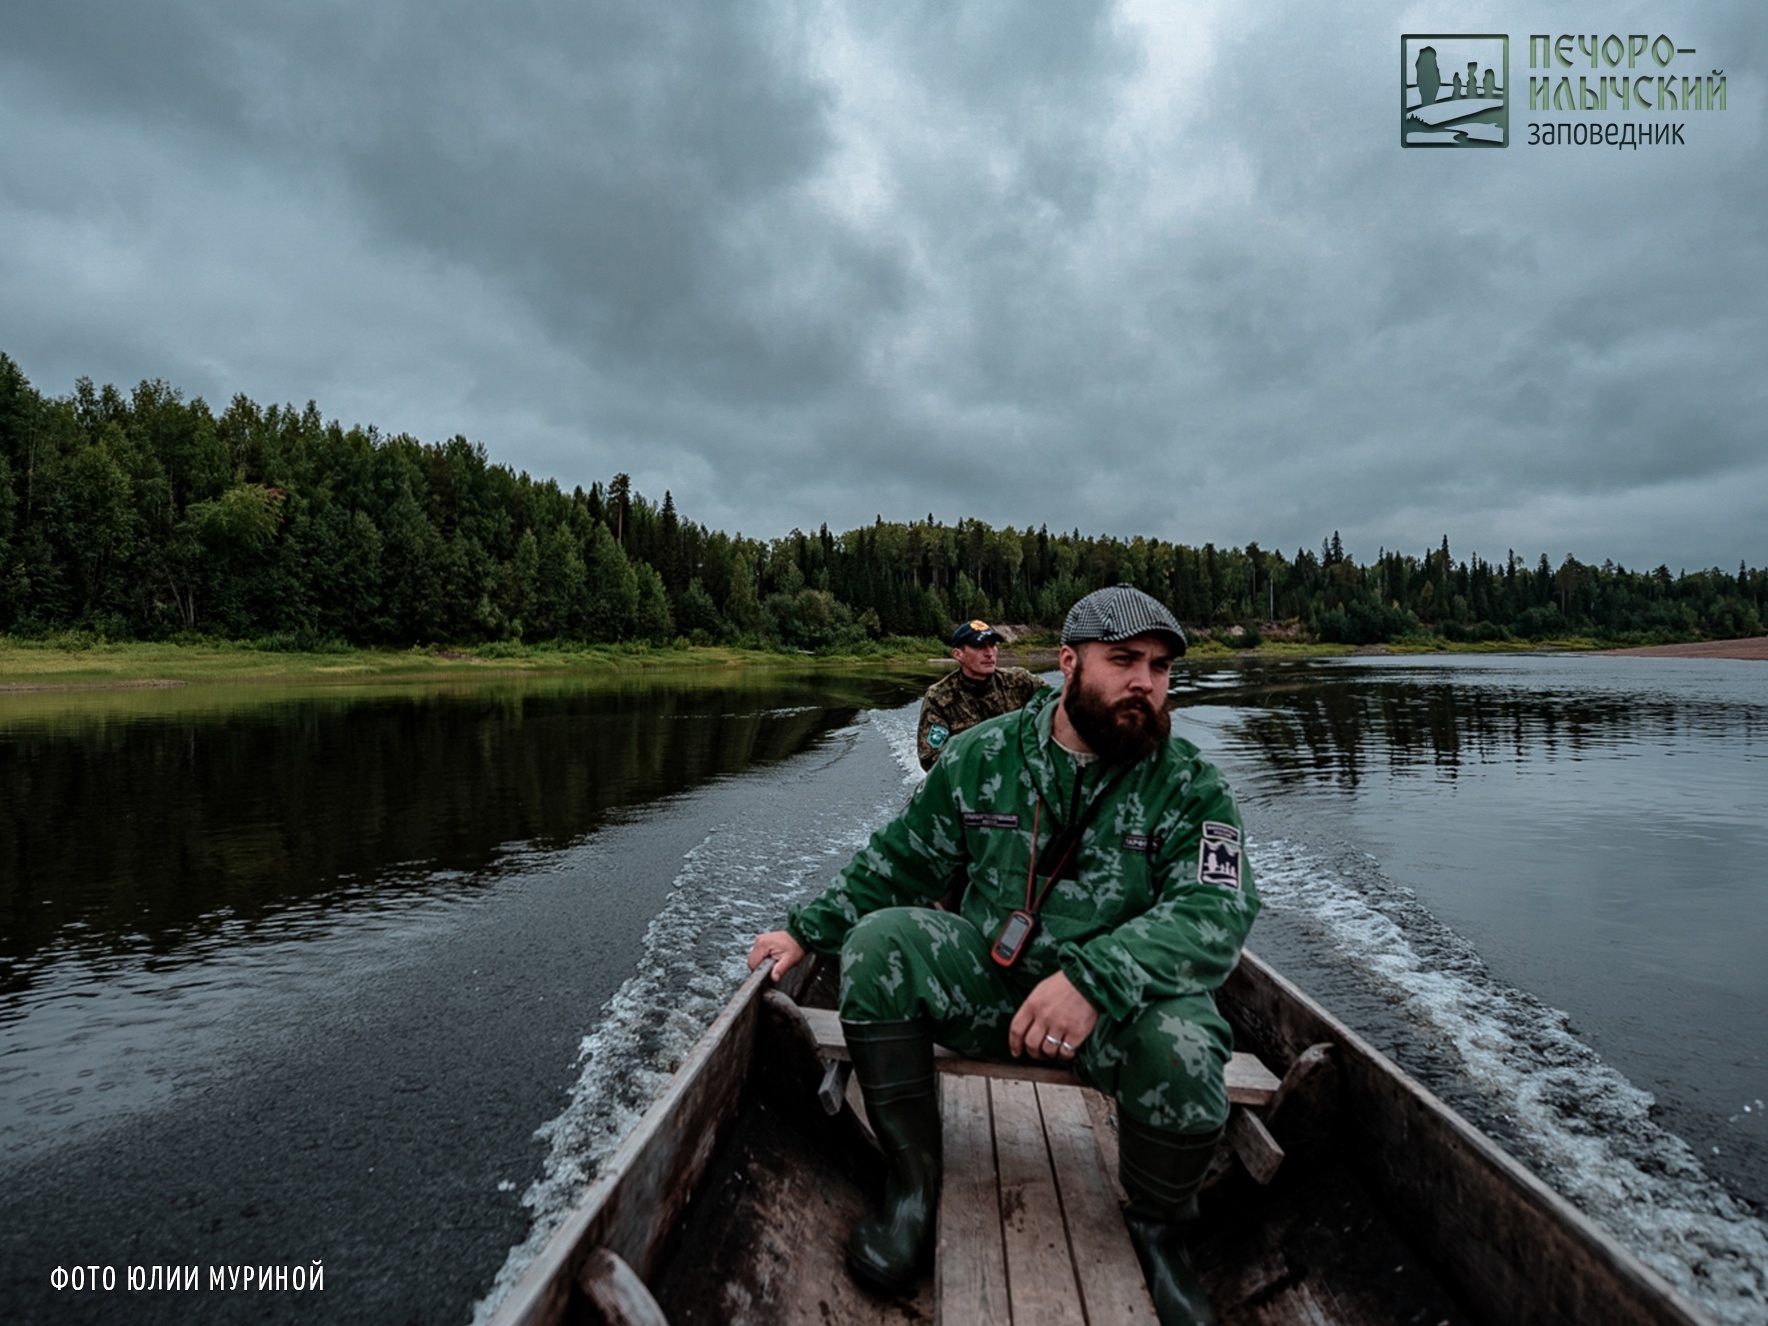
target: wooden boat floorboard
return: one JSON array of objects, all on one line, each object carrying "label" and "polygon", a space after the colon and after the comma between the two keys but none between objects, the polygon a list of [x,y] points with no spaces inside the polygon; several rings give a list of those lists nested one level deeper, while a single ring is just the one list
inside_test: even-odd
[{"label": "wooden boat floorboard", "polygon": [[[857,1145],[853,1118],[818,1119],[766,1098],[748,1111],[715,1160],[655,1294],[671,1325],[895,1326],[933,1321],[951,1326],[1151,1326],[1154,1317],[1121,1217],[1109,1101],[1077,1086],[942,1074],[946,1169],[935,1266],[910,1297],[887,1300],[856,1287],[843,1264],[846,1235],[881,1184],[878,1157],[869,1145]],[[1260,1188],[1245,1177],[1211,1197],[1194,1246],[1197,1263],[1227,1326],[1360,1326],[1401,1321],[1457,1326],[1470,1321],[1381,1214],[1356,1178],[1325,1160],[1312,1166],[1312,1181]]]},{"label": "wooden boat floorboard", "polygon": [[1340,1326],[1388,1326],[1399,1321],[1427,1326],[1470,1326],[1475,1320],[1448,1292],[1414,1247],[1407,1243],[1356,1176],[1327,1157],[1312,1157],[1305,1182],[1281,1174],[1269,1189],[1205,1194],[1204,1216],[1190,1244],[1194,1264],[1226,1326],[1303,1326],[1328,1322]]},{"label": "wooden boat floorboard", "polygon": [[[869,1294],[853,1283],[844,1262],[847,1232],[870,1205],[870,1195],[881,1182],[881,1168],[868,1148],[852,1139],[831,1142],[844,1120],[827,1121],[826,1136],[817,1138],[801,1118],[788,1121],[765,1099],[746,1112],[715,1158],[667,1270],[652,1287],[671,1326],[920,1326],[934,1319],[934,1301],[930,1280],[911,1297],[893,1301]],[[844,1151],[874,1163],[852,1168]]]},{"label": "wooden boat floorboard", "polygon": [[940,1082],[945,1170],[939,1219],[936,1258],[936,1293],[939,1319],[948,1323],[1005,1321],[1008,1314],[1006,1266],[988,1080],[975,1077],[946,1077]]},{"label": "wooden boat floorboard", "polygon": [[[1011,1318],[1019,1326],[1057,1326],[1072,1319],[1081,1299],[1070,1252],[1065,1218],[1050,1158],[1034,1082],[990,1081],[1000,1213],[1004,1233]],[[942,1311],[938,1320],[956,1326],[959,1319]]]},{"label": "wooden boat floorboard", "polygon": [[1094,1134],[1093,1115],[1080,1089],[1039,1087],[1037,1091],[1070,1239],[1076,1274],[1089,1322],[1097,1326],[1154,1326],[1155,1320],[1136,1256],[1125,1230],[1115,1185],[1104,1169],[1104,1158]]},{"label": "wooden boat floorboard", "polygon": [[[1071,1085],[951,1076],[941,1080],[947,1169],[934,1281],[937,1322],[953,1326],[1067,1326],[1152,1326],[1154,1315],[1120,1212],[1110,1103],[1100,1094]],[[1209,1200],[1196,1240],[1197,1263],[1227,1326],[1343,1326],[1414,1321],[1431,1326],[1460,1326],[1466,1318],[1411,1249],[1398,1238],[1352,1175],[1337,1171],[1329,1182],[1259,1188],[1248,1179]]]}]

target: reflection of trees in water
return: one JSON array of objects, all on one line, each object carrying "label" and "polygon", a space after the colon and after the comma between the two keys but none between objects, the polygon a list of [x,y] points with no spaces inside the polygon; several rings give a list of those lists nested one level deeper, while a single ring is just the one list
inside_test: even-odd
[{"label": "reflection of trees in water", "polygon": [[[0,733],[0,958],[24,959],[57,938],[99,951],[119,943],[166,951],[232,917],[252,917],[357,891],[420,887],[438,869],[470,875],[495,863],[513,844],[563,847],[605,822],[611,812],[792,755],[821,733],[851,721],[868,690],[848,679],[839,689],[792,684],[537,694],[516,689],[463,695],[422,694],[370,700],[325,699],[162,721],[100,722],[70,732],[42,728]],[[895,687],[871,700],[907,698]],[[0,991],[15,984],[0,968]]]},{"label": "reflection of trees in water", "polygon": [[1202,703],[1230,703],[1250,711],[1233,729],[1237,738],[1261,753],[1278,782],[1289,785],[1330,780],[1353,787],[1367,774],[1424,774],[1453,780],[1464,765],[1519,764],[1611,752],[1621,744],[1664,745],[1705,734],[1724,740],[1749,739],[1763,719],[1759,711],[1682,699],[1554,693],[1408,680],[1319,681],[1314,685],[1242,690],[1230,695],[1202,697]]}]

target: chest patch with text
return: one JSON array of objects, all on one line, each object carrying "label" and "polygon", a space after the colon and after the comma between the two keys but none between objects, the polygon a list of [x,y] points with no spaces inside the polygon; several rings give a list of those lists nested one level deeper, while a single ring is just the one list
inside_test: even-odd
[{"label": "chest patch with text", "polygon": [[1016,829],[1020,827],[1019,816],[1008,813],[974,812],[962,812],[962,820],[966,828],[993,830],[1000,829]]}]

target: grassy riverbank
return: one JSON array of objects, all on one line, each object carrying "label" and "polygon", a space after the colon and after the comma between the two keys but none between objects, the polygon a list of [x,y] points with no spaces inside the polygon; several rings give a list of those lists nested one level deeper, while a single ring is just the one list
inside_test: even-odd
[{"label": "grassy riverbank", "polygon": [[432,647],[394,650],[338,648],[317,652],[283,651],[230,642],[177,643],[113,642],[76,636],[29,642],[0,636],[0,692],[255,683],[296,684],[438,681],[484,676],[610,675],[624,672],[704,668],[923,664],[938,651],[937,642],[899,641],[873,655],[821,659],[798,654],[719,646],[650,647],[637,645],[563,647],[498,644],[465,648]]},{"label": "grassy riverbank", "polygon": [[[279,650],[242,642],[116,642],[72,633],[39,641],[0,637],[0,692],[158,687],[216,684],[315,684],[442,681],[484,676],[610,676],[622,673],[687,669],[813,667],[925,667],[946,658],[945,645],[932,639],[892,638],[856,654],[818,655],[735,647],[678,645],[530,646],[508,642],[463,648],[359,649],[340,647],[314,652]],[[1188,651],[1193,660],[1256,657],[1341,657],[1359,654],[1530,653],[1531,646],[1517,642],[1453,643],[1434,641],[1364,647],[1284,640],[1238,650],[1216,640],[1202,640]],[[1054,640],[1029,640],[1002,650],[1002,663],[1043,671],[1055,668],[1056,644]],[[1761,642],[1732,641],[1651,651],[1727,657],[1761,657]],[[1614,651],[1613,643],[1577,638],[1540,642],[1534,651]]]}]

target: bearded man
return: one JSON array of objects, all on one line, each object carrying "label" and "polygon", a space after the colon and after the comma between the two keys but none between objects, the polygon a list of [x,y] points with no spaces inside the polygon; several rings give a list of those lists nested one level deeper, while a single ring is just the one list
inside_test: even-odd
[{"label": "bearded man", "polygon": [[[1087,595],[1067,614],[1059,659],[1065,686],[954,738],[900,817],[876,833],[822,896],[791,911],[785,929],[758,936],[748,957],[751,970],[772,957],[776,979],[810,951],[841,956],[840,1012],[857,1078],[888,1166],[884,1208],[855,1226],[847,1259],[857,1277],[891,1293],[911,1288],[930,1251],[941,1165],[934,1043],[980,1058],[1052,1060],[1116,1099],[1126,1220],[1163,1326],[1215,1320],[1184,1252],[1182,1229],[1229,1113],[1223,1073],[1233,1042],[1212,995],[1233,968],[1259,905],[1243,852],[1241,820],[1223,778],[1189,742],[1171,735],[1166,700],[1171,664],[1186,646],[1182,630],[1164,604],[1121,585]],[[928,906],[961,880],[965,888],[955,914]]]}]

